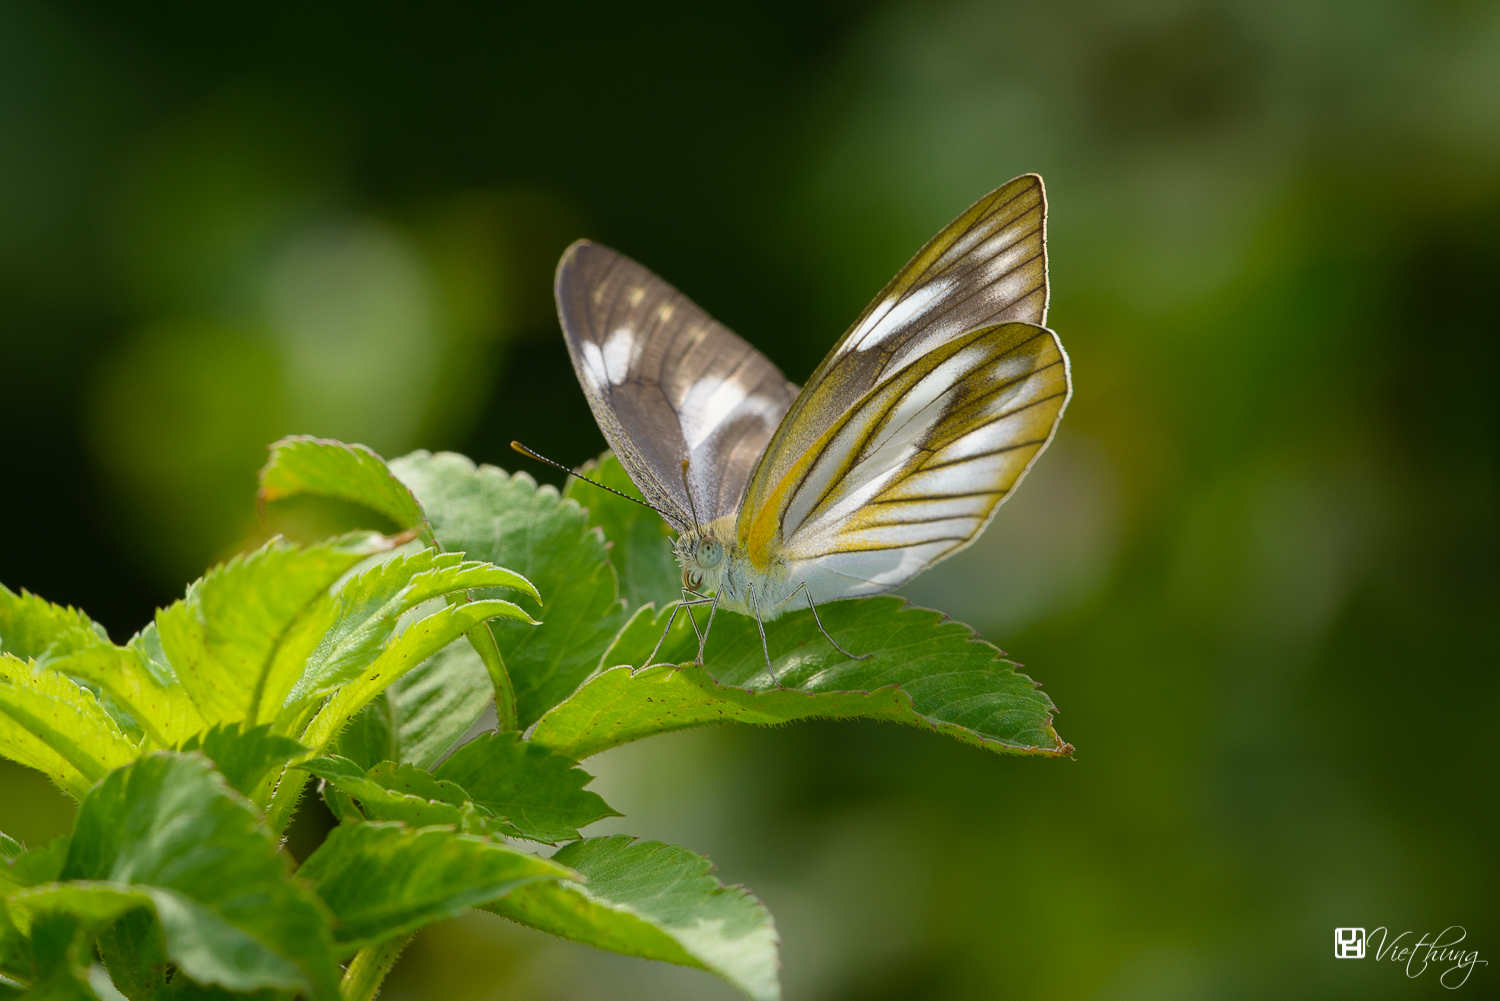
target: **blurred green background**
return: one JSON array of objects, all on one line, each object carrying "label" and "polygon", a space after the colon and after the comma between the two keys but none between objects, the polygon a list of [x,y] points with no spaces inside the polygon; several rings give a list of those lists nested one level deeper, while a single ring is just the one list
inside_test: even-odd
[{"label": "blurred green background", "polygon": [[[0,372],[5,414],[0,581],[85,608],[121,641],[211,562],[258,538],[251,496],[266,442],[291,431],[362,441],[389,455],[449,447],[513,470],[512,437],[572,464],[604,447],[568,364],[551,303],[552,265],[567,242],[589,235],[642,260],[802,380],[867,301],[919,245],[977,197],[1025,170],[1047,178],[1054,326],[1072,354],[1077,392],[1055,445],[979,544],[910,585],[909,596],[972,623],[1047,686],[1076,761],[1011,760],[892,725],[842,724],[684,732],[592,759],[597,789],[628,817],[595,826],[686,844],[765,899],[780,923],[788,999],[1400,998],[1440,994],[1437,975],[1332,958],[1335,925],[1432,932],[1459,923],[1487,961],[1461,990],[1493,996],[1500,942],[1497,872],[1497,350],[1500,308],[1500,5],[1483,2],[854,2],[682,5],[7,3],[0,4]],[[707,975],[594,952],[476,915],[424,932],[388,982],[388,999],[731,997]],[[0,762],[0,829],[34,843],[67,829],[71,808],[40,776]]]}]

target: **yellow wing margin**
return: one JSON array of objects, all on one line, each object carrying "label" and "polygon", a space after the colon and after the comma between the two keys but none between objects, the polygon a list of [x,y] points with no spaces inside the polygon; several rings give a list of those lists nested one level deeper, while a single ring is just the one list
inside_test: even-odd
[{"label": "yellow wing margin", "polygon": [[977,536],[1053,437],[1071,392],[1069,361],[1054,332],[1033,323],[1005,323],[968,332],[917,358],[874,388],[802,454],[745,522],[741,540],[755,564],[832,560],[827,570],[881,589],[895,586],[967,544]]}]

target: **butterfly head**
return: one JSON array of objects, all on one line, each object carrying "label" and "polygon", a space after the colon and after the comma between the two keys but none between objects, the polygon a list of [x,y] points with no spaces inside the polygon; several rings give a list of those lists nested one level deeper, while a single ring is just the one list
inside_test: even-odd
[{"label": "butterfly head", "polygon": [[716,526],[712,525],[701,528],[691,528],[681,535],[676,544],[676,555],[682,567],[683,586],[700,593],[716,589],[723,571],[726,553],[725,544],[715,531]]}]

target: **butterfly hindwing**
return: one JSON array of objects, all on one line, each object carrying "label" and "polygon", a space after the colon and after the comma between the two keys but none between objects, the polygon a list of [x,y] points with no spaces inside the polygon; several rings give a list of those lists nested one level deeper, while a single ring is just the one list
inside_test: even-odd
[{"label": "butterfly hindwing", "polygon": [[1046,309],[1045,200],[1040,178],[1026,174],[980,200],[930,241],[875,299],[819,367],[786,417],[751,478],[736,535],[757,566],[786,559],[790,572],[825,600],[893,588],[973,539],[1049,440],[1069,396],[1068,360],[1054,334],[1042,327]]},{"label": "butterfly hindwing", "polygon": [[925,354],[883,382],[831,429],[800,470],[799,484],[782,511],[783,534],[779,549],[792,579],[807,582],[816,599],[856,596],[894,588],[975,539],[1051,438],[1069,395],[1068,360],[1053,332],[1031,323],[1008,323],[972,331]]},{"label": "butterfly hindwing", "polygon": [[[680,531],[692,523],[694,514],[704,523],[735,512],[751,472],[798,392],[766,357],[716,321],[670,285],[634,261],[597,244],[581,240],[566,251],[557,269],[555,291],[565,337],[576,372],[605,438],[642,492]],[[683,487],[682,460],[687,459],[691,498]]]}]

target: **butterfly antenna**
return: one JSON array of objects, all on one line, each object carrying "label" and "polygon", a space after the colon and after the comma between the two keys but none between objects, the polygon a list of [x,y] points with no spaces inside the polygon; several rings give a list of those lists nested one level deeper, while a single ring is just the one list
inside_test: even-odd
[{"label": "butterfly antenna", "polygon": [[687,497],[690,509],[694,522],[695,529],[700,536],[702,533],[702,527],[696,512],[692,491],[689,483],[688,476],[689,460],[684,457],[681,467],[684,490]]},{"label": "butterfly antenna", "polygon": [[600,483],[574,470],[562,465],[539,454],[517,441],[512,441],[511,446],[514,450],[526,456],[561,470],[569,475],[654,511],[670,522],[662,511],[651,504],[647,502]]}]

